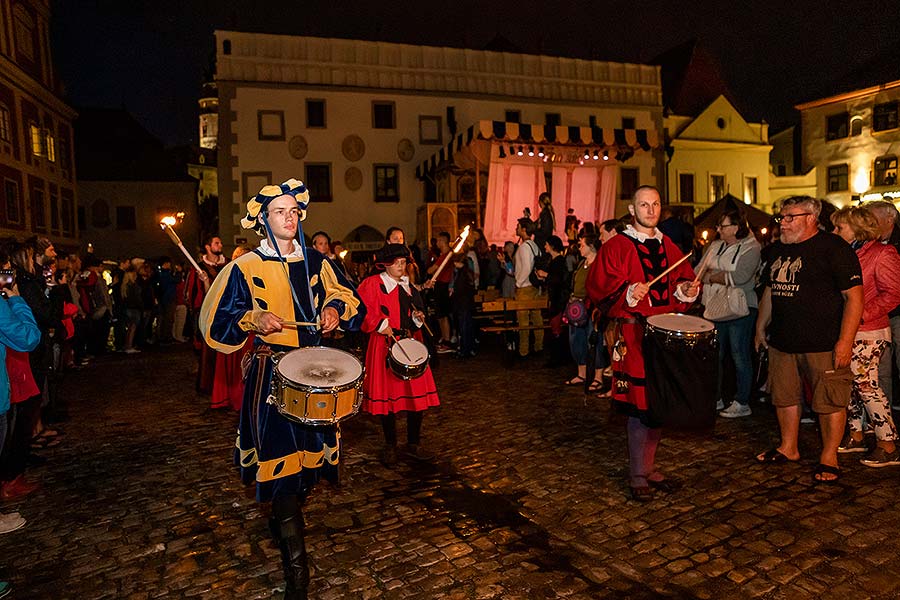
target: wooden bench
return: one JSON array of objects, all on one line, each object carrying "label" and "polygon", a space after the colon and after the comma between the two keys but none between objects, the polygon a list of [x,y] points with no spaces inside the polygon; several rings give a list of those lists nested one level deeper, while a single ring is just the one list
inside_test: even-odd
[{"label": "wooden bench", "polygon": [[543,329],[549,328],[549,319],[544,315],[544,327],[531,325],[519,327],[515,311],[524,310],[540,310],[544,312],[548,307],[548,299],[545,295],[534,299],[520,300],[505,298],[482,302],[480,309],[475,315],[488,323],[480,327],[481,332],[498,333]]}]

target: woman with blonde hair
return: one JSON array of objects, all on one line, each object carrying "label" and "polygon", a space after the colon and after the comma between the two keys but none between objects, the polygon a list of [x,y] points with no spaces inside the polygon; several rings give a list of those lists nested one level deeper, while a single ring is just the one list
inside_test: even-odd
[{"label": "woman with blonde hair", "polygon": [[838,449],[839,453],[866,452],[868,448],[865,441],[864,414],[876,437],[876,447],[859,461],[866,466],[877,467],[900,465],[900,451],[896,448],[897,431],[892,418],[890,402],[879,384],[878,370],[880,360],[891,344],[891,331],[888,313],[900,303],[900,257],[894,247],[880,242],[878,221],[869,209],[862,207],[847,207],[838,210],[830,217],[837,234],[855,249],[862,271],[863,289],[865,301],[861,323],[854,341],[851,360],[851,370],[853,374],[852,392],[848,410],[848,431]]}]

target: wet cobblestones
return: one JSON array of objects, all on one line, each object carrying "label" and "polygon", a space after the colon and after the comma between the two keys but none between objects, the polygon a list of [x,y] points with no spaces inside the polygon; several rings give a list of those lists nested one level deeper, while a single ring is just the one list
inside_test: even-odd
[{"label": "wet cobblestones", "polygon": [[[402,461],[391,471],[376,461],[382,437],[377,421],[362,415],[345,424],[342,486],[320,485],[307,502],[308,542],[313,569],[312,598],[531,598],[772,598],[900,598],[900,521],[897,509],[900,469],[869,469],[843,457],[843,477],[837,485],[815,486],[811,477],[817,445],[814,426],[803,426],[803,463],[769,467],[752,464],[751,457],[777,439],[774,415],[757,404],[752,417],[719,423],[712,435],[665,434],[658,456],[662,468],[683,481],[684,489],[641,505],[626,498],[624,428],[604,402],[560,385],[569,371],[543,368],[539,359],[529,359],[506,369],[489,351],[473,361],[444,360],[435,373],[443,406],[425,416],[424,442],[440,456],[433,466]],[[0,574],[15,583],[14,599],[278,598],[281,575],[278,552],[269,539],[264,509],[240,483],[229,461],[237,417],[213,410],[193,393],[193,356],[183,349],[135,356],[109,356],[70,376],[63,385],[73,414],[60,447],[44,451],[48,463],[29,471],[43,489],[18,502],[2,504],[0,511],[18,510],[29,520],[25,528],[1,537]]]}]

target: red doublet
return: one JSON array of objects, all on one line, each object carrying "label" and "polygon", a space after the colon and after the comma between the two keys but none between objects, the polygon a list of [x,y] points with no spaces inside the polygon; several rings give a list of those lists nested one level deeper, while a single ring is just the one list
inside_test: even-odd
[{"label": "red doublet", "polygon": [[[625,283],[649,282],[684,255],[669,238],[664,235],[662,245],[654,244],[653,239],[647,240],[650,244],[639,242],[625,233],[615,236],[602,245],[598,258],[592,265],[588,275],[587,288],[588,295],[595,304],[614,293]],[[627,350],[621,360],[613,360],[613,400],[624,404],[627,412],[646,411],[648,407],[645,390],[645,364],[642,350],[643,324],[622,323],[620,327]],[[608,311],[608,316],[612,318],[625,318],[644,317],[673,312],[684,312],[690,305],[676,299],[674,295],[677,284],[694,278],[694,271],[686,260],[659,281],[635,307],[629,307],[626,300],[627,289]],[[618,380],[628,381],[628,389],[625,393],[618,392],[616,384]]]},{"label": "red doublet", "polygon": [[[439,404],[436,386],[429,366],[421,376],[405,381],[397,376],[387,367],[387,358],[391,340],[377,331],[383,320],[387,317],[389,326],[396,331],[401,328],[401,321],[399,293],[406,293],[398,284],[388,293],[380,274],[366,278],[360,285],[357,291],[367,309],[361,328],[369,337],[366,355],[366,370],[363,388],[364,394],[362,410],[370,414],[381,415],[403,411],[421,411]],[[421,341],[421,332],[415,331],[414,338]]]}]

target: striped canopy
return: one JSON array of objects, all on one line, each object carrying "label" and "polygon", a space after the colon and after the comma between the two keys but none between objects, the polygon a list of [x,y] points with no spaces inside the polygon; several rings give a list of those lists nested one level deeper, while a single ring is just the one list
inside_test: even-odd
[{"label": "striped canopy", "polygon": [[541,125],[487,120],[481,120],[458,135],[427,160],[417,167],[416,176],[421,179],[432,172],[437,166],[446,161],[452,161],[453,155],[476,140],[498,141],[516,144],[542,144],[575,147],[588,147],[601,150],[612,149],[623,152],[649,151],[660,146],[657,130],[635,129],[606,129],[594,127]]}]

